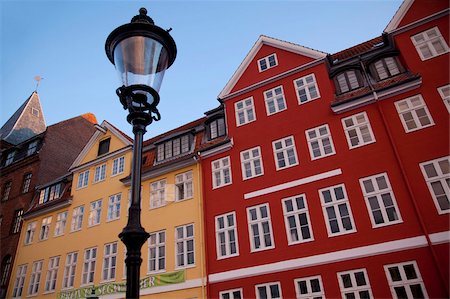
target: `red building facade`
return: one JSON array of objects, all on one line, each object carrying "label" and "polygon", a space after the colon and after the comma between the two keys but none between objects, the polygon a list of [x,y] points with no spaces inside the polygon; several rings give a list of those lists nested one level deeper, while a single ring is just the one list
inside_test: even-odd
[{"label": "red building facade", "polygon": [[205,208],[208,290],[209,298],[338,298],[435,298],[448,297],[449,266],[449,111],[449,10],[447,1],[405,1],[381,36],[346,50],[331,55],[264,36],[260,37],[220,95],[227,126],[227,136],[219,138],[201,151]]}]

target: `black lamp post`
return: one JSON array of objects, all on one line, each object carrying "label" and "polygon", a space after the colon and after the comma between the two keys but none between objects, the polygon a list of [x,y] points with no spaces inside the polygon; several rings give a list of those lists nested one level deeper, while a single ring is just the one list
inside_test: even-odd
[{"label": "black lamp post", "polygon": [[142,262],[141,253],[141,247],[150,236],[141,225],[140,216],[141,211],[140,206],[141,167],[143,136],[146,131],[146,127],[154,121],[160,120],[160,115],[157,107],[160,98],[158,92],[166,69],[170,67],[175,60],[177,51],[175,43],[169,32],[155,25],[152,19],[148,17],[146,8],[141,8],[138,15],[132,18],[131,23],[120,26],[110,33],[106,41],[105,48],[108,58],[115,66],[123,83],[122,87],[118,88],[116,92],[124,109],[128,109],[127,121],[133,126],[134,141],[133,146],[133,159],[131,175],[131,203],[127,225],[119,235],[127,249],[127,256],[125,260],[127,269],[127,283],[126,298],[139,298],[140,266]]}]

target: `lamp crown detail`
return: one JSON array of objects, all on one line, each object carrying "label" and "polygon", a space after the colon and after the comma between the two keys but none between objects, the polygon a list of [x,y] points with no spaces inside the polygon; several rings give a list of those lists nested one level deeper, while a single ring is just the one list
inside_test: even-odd
[{"label": "lamp crown detail", "polygon": [[139,9],[139,15],[134,16],[131,20],[131,23],[148,23],[154,25],[154,23],[153,19],[148,16],[147,15],[147,9],[142,7],[142,8]]}]

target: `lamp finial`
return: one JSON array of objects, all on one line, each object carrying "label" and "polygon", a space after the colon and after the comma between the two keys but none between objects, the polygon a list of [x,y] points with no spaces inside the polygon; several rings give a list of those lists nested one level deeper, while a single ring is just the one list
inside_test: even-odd
[{"label": "lamp finial", "polygon": [[131,23],[148,23],[154,25],[154,21],[148,16],[147,15],[147,9],[143,7],[139,9],[139,15],[134,16],[131,21]]}]

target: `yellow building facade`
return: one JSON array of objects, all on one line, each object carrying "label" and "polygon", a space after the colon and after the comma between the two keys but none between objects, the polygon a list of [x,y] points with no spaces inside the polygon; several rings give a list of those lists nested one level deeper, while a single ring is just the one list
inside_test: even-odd
[{"label": "yellow building facade", "polygon": [[[17,254],[7,295],[8,298],[30,297],[47,298],[84,298],[95,295],[100,298],[125,298],[126,271],[124,261],[126,254],[125,245],[119,240],[118,235],[126,225],[128,212],[132,150],[132,140],[109,123],[104,121],[75,161],[68,176],[41,187],[33,206],[25,215]],[[157,137],[145,143],[142,188],[142,209],[141,213],[142,225],[151,236],[142,248],[141,283],[140,295],[144,298],[206,298],[204,249],[200,167],[195,158],[195,133],[191,131],[188,138],[179,139],[180,150],[173,148],[169,151],[164,149],[165,158],[158,160],[158,151],[161,158],[161,148]],[[167,140],[159,142],[165,146]]]}]

